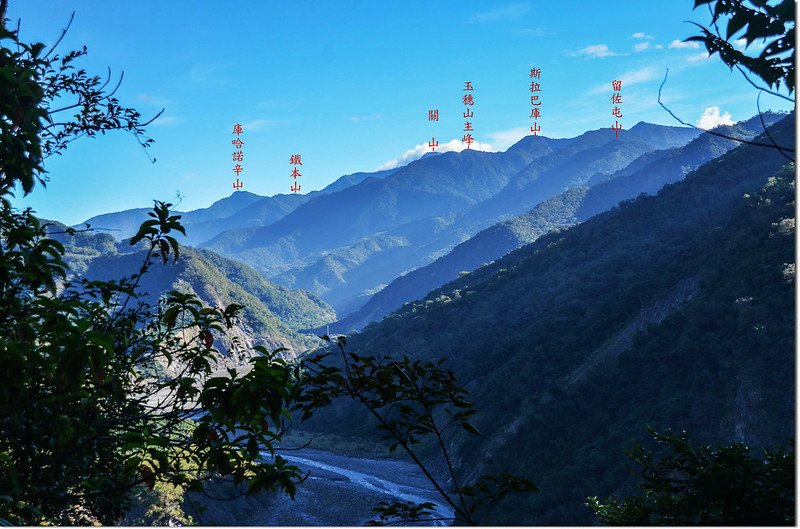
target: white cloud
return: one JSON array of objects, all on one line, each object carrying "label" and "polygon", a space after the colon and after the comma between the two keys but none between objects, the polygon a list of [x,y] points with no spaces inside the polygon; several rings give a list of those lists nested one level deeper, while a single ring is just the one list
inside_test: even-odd
[{"label": "white cloud", "polygon": [[170,102],[169,100],[160,96],[153,95],[149,94],[138,94],[135,96],[138,101],[140,101],[145,104],[150,105],[164,107]]},{"label": "white cloud", "polygon": [[242,125],[244,132],[250,131],[259,130],[264,128],[274,123],[272,120],[264,119],[256,119],[251,121],[243,123]]},{"label": "white cloud", "polygon": [[646,50],[650,47],[650,43],[648,42],[642,42],[635,44],[633,48],[636,52],[640,52]]},{"label": "white cloud", "polygon": [[163,115],[154,120],[151,126],[169,126],[180,123],[184,120],[183,119],[172,115]]},{"label": "white cloud", "polygon": [[230,75],[226,75],[222,65],[211,63],[199,63],[192,66],[187,74],[190,82],[198,85],[221,86],[225,86],[229,84]]},{"label": "white cloud", "polygon": [[382,113],[372,113],[374,114],[359,116],[352,116],[349,118],[351,122],[355,122],[370,121],[377,120],[382,118]]},{"label": "white cloud", "polygon": [[[662,73],[657,66],[649,66],[633,70],[629,70],[619,75],[613,78],[623,80],[622,89],[624,90],[629,87],[661,77]],[[592,96],[611,92],[611,83],[609,82],[597,85],[588,91],[588,95]]]},{"label": "white cloud", "polygon": [[529,127],[520,127],[499,131],[487,133],[492,145],[496,151],[504,151],[527,135],[531,134]]},{"label": "white cloud", "polygon": [[700,44],[694,41],[686,42],[681,41],[676,39],[669,44],[669,48],[674,49],[700,49]]},{"label": "white cloud", "polygon": [[737,39],[733,42],[733,46],[740,51],[747,49],[751,51],[758,52],[762,51],[766,46],[766,42],[752,41],[748,47],[747,42],[745,38],[741,38]]},{"label": "white cloud", "polygon": [[[378,170],[391,169],[411,162],[420,158],[431,151],[427,141],[417,145],[413,148],[406,151],[399,157],[388,161],[376,169]],[[466,149],[466,145],[459,139],[453,139],[445,143],[440,140],[435,152],[460,152]],[[490,144],[477,141],[471,145],[471,150],[484,151],[496,151]]]},{"label": "white cloud", "polygon": [[731,113],[726,112],[722,115],[718,106],[713,106],[711,107],[707,107],[696,123],[699,128],[708,130],[720,125],[733,125],[734,123],[731,118]]},{"label": "white cloud", "polygon": [[636,32],[630,37],[636,39],[641,39],[652,40],[654,37],[651,35],[641,32]]},{"label": "white cloud", "polygon": [[697,62],[704,61],[710,58],[710,55],[706,52],[702,52],[695,55],[689,56],[686,60],[693,63]]},{"label": "white cloud", "polygon": [[619,55],[616,53],[611,51],[607,45],[603,44],[597,44],[588,46],[571,54],[573,56],[580,56],[584,55],[597,58],[603,57],[614,56]]},{"label": "white cloud", "polygon": [[471,16],[469,20],[471,22],[486,22],[520,17],[529,11],[530,5],[522,3],[514,3],[506,6],[487,11],[477,13]]},{"label": "white cloud", "polygon": [[[490,152],[504,151],[526,136],[531,134],[528,126],[515,128],[492,132],[486,134],[491,143],[477,141],[471,145],[471,150]],[[381,165],[377,170],[391,169],[411,162],[430,152],[431,149],[427,141],[406,151],[400,156]],[[435,152],[460,152],[466,149],[466,145],[459,139],[453,139],[445,143],[440,141]]]},{"label": "white cloud", "polygon": [[656,44],[655,47],[657,49],[663,49],[663,45],[661,44]]}]

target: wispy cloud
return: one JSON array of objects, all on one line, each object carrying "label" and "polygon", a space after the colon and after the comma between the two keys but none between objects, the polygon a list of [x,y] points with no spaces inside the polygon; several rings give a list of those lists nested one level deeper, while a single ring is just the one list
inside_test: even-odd
[{"label": "wispy cloud", "polygon": [[634,51],[639,52],[645,51],[646,50],[650,47],[650,43],[645,41],[646,42],[641,42],[634,45],[633,47]]},{"label": "wispy cloud", "polygon": [[720,125],[733,125],[734,123],[731,118],[731,114],[727,112],[723,113],[722,114],[718,106],[713,106],[711,107],[707,107],[697,121],[696,124],[699,128],[708,130]]},{"label": "wispy cloud", "polygon": [[163,115],[154,120],[151,126],[160,127],[164,127],[174,125],[183,122],[183,118],[178,117],[173,115]]},{"label": "wispy cloud", "polygon": [[[414,147],[406,151],[400,156],[381,165],[377,170],[391,169],[411,162],[432,151],[427,142],[425,142]],[[440,141],[438,146],[435,152],[460,152],[466,149],[466,145],[459,139],[453,139],[445,143]],[[471,145],[471,150],[484,151],[492,151],[496,150],[490,144],[477,141]]]},{"label": "wispy cloud", "polygon": [[258,130],[263,129],[277,123],[273,120],[267,119],[256,119],[242,123],[243,129],[246,131],[254,131]]},{"label": "wispy cloud", "polygon": [[599,58],[619,55],[620,54],[611,51],[607,45],[603,44],[598,44],[594,45],[590,45],[580,50],[571,53],[570,55],[575,56],[586,56],[594,58]]},{"label": "wispy cloud", "polygon": [[161,107],[165,107],[170,101],[166,98],[159,96],[150,94],[146,94],[142,93],[135,96],[136,100],[146,105],[149,105]]},{"label": "wispy cloud", "polygon": [[697,63],[703,61],[704,61],[710,58],[710,55],[706,52],[703,52],[696,54],[686,58],[687,62],[693,63]]},{"label": "wispy cloud", "polygon": [[372,113],[374,114],[357,116],[352,116],[348,119],[352,122],[374,121],[382,118],[384,116],[380,113]]},{"label": "wispy cloud", "polygon": [[630,38],[639,39],[651,40],[655,38],[651,35],[647,34],[643,32],[635,32]]},{"label": "wispy cloud", "polygon": [[700,44],[694,41],[686,42],[681,41],[676,39],[669,44],[669,48],[674,49],[700,49]]},{"label": "wispy cloud", "polygon": [[479,12],[472,15],[469,19],[470,22],[488,22],[520,17],[530,10],[530,5],[523,3],[514,3],[505,6],[486,11]]},{"label": "wispy cloud", "polygon": [[[645,67],[626,71],[614,78],[623,81],[623,90],[632,86],[659,78],[662,74],[658,67],[654,66],[647,66]],[[611,88],[611,82],[599,84],[590,89],[587,94],[592,96],[610,92]]]},{"label": "wispy cloud", "polygon": [[491,142],[491,145],[495,148],[491,150],[504,151],[526,136],[530,134],[530,127],[518,127],[489,133],[487,135]]}]

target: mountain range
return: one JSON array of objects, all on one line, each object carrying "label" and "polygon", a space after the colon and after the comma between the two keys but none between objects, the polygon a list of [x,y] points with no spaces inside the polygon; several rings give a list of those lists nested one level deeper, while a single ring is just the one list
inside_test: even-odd
[{"label": "mountain range", "polygon": [[[585,498],[636,493],[636,484],[626,470],[625,450],[635,441],[647,442],[646,426],[690,432],[701,443],[741,442],[753,447],[773,446],[794,435],[795,223],[794,167],[775,149],[742,144],[650,195],[644,194],[571,227],[549,233],[488,264],[460,276],[348,338],[348,352],[432,360],[444,357],[481,411],[475,418],[480,437],[453,431],[445,440],[463,482],[469,482],[485,472],[509,472],[534,480],[541,492],[530,497],[509,497],[485,507],[480,518],[483,524],[590,524],[593,519]],[[342,405],[307,424],[309,429],[374,437],[369,416],[357,409]],[[795,144],[793,113],[769,128],[779,145]],[[582,187],[551,207],[569,206],[589,196]],[[770,143],[763,134],[757,141]]]},{"label": "mountain range", "polygon": [[[187,228],[187,236],[181,240],[186,244],[197,246],[227,230],[268,225],[283,217],[300,205],[316,196],[334,192],[361,182],[368,178],[379,179],[390,175],[394,169],[369,173],[360,172],[342,176],[320,191],[313,191],[307,194],[279,194],[272,196],[262,196],[244,191],[236,191],[231,195],[215,202],[210,207],[184,212],[175,209],[175,213],[182,215],[181,223]],[[106,231],[118,240],[129,238],[134,235],[143,221],[147,219],[148,208],[136,208],[117,212],[98,215],[72,227],[84,229],[87,224],[98,230]]]},{"label": "mountain range", "polygon": [[[187,249],[182,264],[160,268],[143,287],[155,295],[167,288],[191,289],[210,305],[234,302],[245,305],[245,318],[235,334],[250,342],[289,347],[297,354],[320,345],[308,330],[359,331],[349,336],[348,351],[432,360],[444,357],[481,412],[474,419],[482,436],[451,433],[445,440],[464,483],[486,472],[508,472],[534,480],[541,492],[528,498],[508,497],[479,512],[483,524],[590,524],[593,519],[585,497],[634,494],[637,486],[626,471],[625,450],[648,437],[645,428],[686,430],[703,443],[739,441],[758,448],[782,442],[794,433],[794,165],[775,149],[749,145],[692,130],[641,123],[613,139],[605,129],[566,139],[526,137],[503,153],[464,152],[429,155],[396,170],[348,175],[315,194],[266,197],[241,192],[184,216],[189,233],[202,249]],[[107,234],[76,234],[66,251],[77,272],[103,279],[134,269],[143,255]],[[339,403],[303,426],[309,430],[376,440],[364,411]],[[794,115],[764,114],[765,122],[778,145],[795,144]],[[769,143],[758,117],[715,130],[731,137]],[[89,220],[128,234],[144,210],[131,210]],[[426,453],[433,468],[444,464]]]},{"label": "mountain range", "polygon": [[[310,326],[318,326],[333,320],[336,314],[330,306],[309,293],[290,289],[270,282],[247,265],[223,257],[208,250],[182,247],[180,258],[175,262],[154,264],[140,282],[140,291],[144,293],[143,300],[154,306],[162,292],[173,290],[195,293],[206,305],[222,307],[234,303],[244,306],[241,317],[230,333],[243,346],[237,349],[249,349],[257,344],[272,350],[282,347],[288,348],[288,355],[294,357],[321,344],[317,337],[299,331]],[[66,226],[50,220],[50,235],[64,244],[66,260],[75,276],[96,280],[120,279],[138,272],[146,252],[139,246],[131,247],[126,240],[118,242],[108,233],[79,232],[73,235],[64,234]],[[222,352],[227,367],[242,367],[249,356],[238,355],[229,341],[218,341],[215,346]]]},{"label": "mountain range", "polygon": [[[642,155],[623,168],[611,173],[595,173],[581,186],[575,187],[543,201],[529,211],[493,225],[458,245],[451,251],[427,265],[400,276],[370,298],[359,310],[329,327],[331,331],[345,333],[360,330],[369,323],[378,321],[405,303],[421,298],[430,291],[457,277],[459,273],[471,271],[484,263],[490,262],[521,246],[532,242],[549,231],[566,227],[588,219],[642,193],[653,194],[665,185],[682,179],[688,172],[721,155],[738,144],[736,141],[704,133],[683,146],[652,151]],[[734,138],[751,139],[763,131],[760,117],[754,117],[731,126],[720,126],[714,131]],[[766,114],[762,117],[767,125],[775,123],[781,116],[777,114]]]},{"label": "mountain range", "polygon": [[[629,165],[643,153],[683,145],[698,134],[696,130],[639,123],[616,139],[605,129],[591,131],[575,138],[562,139],[528,136],[504,152],[492,153],[473,151],[430,155],[397,169],[343,176],[323,190],[303,195],[278,195],[266,198],[240,191],[204,209],[182,213],[188,236],[184,242],[203,247],[247,263],[273,281],[288,287],[306,289],[332,305],[341,319],[354,312],[395,278],[430,263],[484,228],[534,206],[553,195]],[[147,211],[142,209],[99,216],[85,221],[91,225],[110,229],[117,238],[129,236]]]}]

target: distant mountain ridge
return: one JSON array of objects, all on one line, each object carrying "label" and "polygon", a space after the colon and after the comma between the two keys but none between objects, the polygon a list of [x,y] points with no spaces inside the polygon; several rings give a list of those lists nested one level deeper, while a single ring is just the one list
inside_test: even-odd
[{"label": "distant mountain ridge", "polygon": [[[607,129],[591,131],[575,138],[554,139],[538,136],[526,137],[505,152],[487,153],[474,151],[450,152],[413,161],[381,181],[368,180],[338,192],[313,198],[270,226],[227,231],[204,245],[216,251],[250,264],[271,279],[287,286],[306,289],[330,303],[343,317],[356,310],[373,294],[402,274],[428,264],[482,229],[510,216],[518,207],[534,206],[543,199],[587,180],[599,171],[609,171],[626,166],[641,154],[654,149],[682,145],[697,135],[698,131],[640,123],[616,141]],[[506,195],[514,196],[513,200],[497,199]]]},{"label": "distant mountain ridge", "polygon": [[[321,190],[303,194],[279,194],[271,196],[263,196],[245,191],[237,191],[215,202],[209,207],[186,212],[174,211],[182,215],[182,222],[187,229],[187,236],[183,242],[192,245],[199,245],[224,231],[238,228],[267,225],[281,218],[303,203],[318,195],[335,192],[370,178],[381,179],[393,173],[394,169],[374,172],[360,172],[342,176]],[[135,234],[140,224],[146,219],[150,208],[137,208],[118,212],[97,215],[73,227],[80,228],[88,224],[99,229],[106,230],[118,240],[128,238]]]},{"label": "distant mountain ridge", "polygon": [[[581,222],[603,211],[610,209],[623,200],[634,198],[642,193],[653,194],[665,185],[680,180],[690,171],[721,155],[739,143],[708,134],[702,134],[684,146],[650,152],[641,156],[625,167],[611,174],[595,173],[587,182],[600,182],[591,187],[575,187],[544,201],[528,212],[486,228],[471,238],[459,244],[449,253],[428,264],[395,279],[385,288],[373,295],[359,310],[340,321],[330,325],[330,331],[346,333],[359,330],[371,322],[378,321],[405,303],[424,297],[428,292],[457,277],[458,273],[472,271],[481,264],[490,262],[521,246],[532,242],[549,231]],[[717,127],[716,132],[744,139],[751,139],[762,131],[761,118],[754,117],[735,125]],[[763,118],[769,127],[783,116],[772,113],[764,113]]]}]

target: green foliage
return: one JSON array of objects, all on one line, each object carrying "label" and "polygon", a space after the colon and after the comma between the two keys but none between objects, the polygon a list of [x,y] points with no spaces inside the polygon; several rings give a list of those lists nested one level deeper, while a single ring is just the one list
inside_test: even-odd
[{"label": "green foliage", "polygon": [[[31,193],[36,181],[45,183],[43,160],[50,155],[61,154],[71,142],[79,138],[119,130],[131,133],[143,147],[149,146],[153,141],[144,136],[144,125],[137,110],[121,106],[113,91],[105,90],[111,80],[89,75],[85,70],[76,68],[76,61],[87,53],[86,48],[61,55],[53,54],[54,48],[47,51],[43,43],[28,44],[20,41],[17,34],[6,27],[5,20],[0,20],[0,130],[3,140],[0,144],[0,194],[5,195],[19,182],[25,194]],[[65,117],[60,113],[73,111],[73,116]]]},{"label": "green foliage", "polygon": [[[4,196],[16,182],[20,182],[25,192],[30,192],[34,185],[34,175],[41,173],[43,154],[42,145],[39,138],[48,115],[45,106],[45,91],[41,83],[42,70],[50,65],[40,57],[44,48],[43,44],[29,45],[19,42],[15,34],[6,29],[4,21],[0,20],[0,109],[0,130],[3,140],[0,144],[0,191]],[[70,55],[63,59],[62,66],[67,67],[72,59]],[[11,50],[18,45],[17,50]]]},{"label": "green foliage", "polygon": [[588,505],[605,525],[666,525],[675,526],[704,525],[795,525],[795,485],[794,481],[795,457],[793,446],[764,451],[763,457],[752,457],[750,448],[739,442],[715,447],[692,444],[685,433],[678,435],[669,432],[662,434],[650,430],[655,441],[669,451],[659,459],[638,443],[627,453],[635,467],[631,471],[641,482],[644,495],[626,497],[622,500],[611,497],[602,502],[595,497],[589,497]]},{"label": "green foliage", "polygon": [[301,290],[288,289],[268,281],[260,274],[245,264],[225,258],[213,252],[206,250],[198,250],[199,256],[218,269],[221,276],[226,278],[234,284],[240,286],[242,291],[256,297],[262,303],[278,318],[283,325],[293,330],[303,329],[318,326],[335,320],[336,313],[330,306],[313,295]]},{"label": "green foliage", "polygon": [[[779,88],[783,85],[792,93],[795,87],[794,73],[795,49],[795,0],[783,0],[772,5],[765,0],[695,0],[695,8],[706,5],[712,13],[712,22],[715,32],[698,24],[703,34],[691,37],[686,41],[699,41],[705,45],[709,54],[719,53],[721,60],[732,69],[741,66],[758,76],[770,87]],[[763,40],[765,47],[758,56],[750,56],[736,49],[730,42],[739,33],[749,47],[755,40]],[[719,31],[716,23],[724,17],[728,20],[724,38]]]},{"label": "green foliage", "polygon": [[436,506],[431,502],[425,502],[417,504],[413,502],[402,501],[392,502],[384,501],[375,508],[375,512],[378,513],[378,518],[370,521],[365,525],[370,526],[381,526],[399,522],[406,524],[439,521],[450,521],[436,516],[433,511]]},{"label": "green foliage", "polygon": [[175,526],[179,524],[185,526],[194,524],[193,518],[185,512],[182,506],[185,492],[183,487],[164,482],[158,482],[152,490],[144,485],[139,486],[134,489],[134,495],[133,499],[134,507],[127,511],[120,525],[135,526]]},{"label": "green foliage", "polygon": [[[208,251],[181,246],[179,260],[166,266],[152,267],[139,283],[145,301],[155,304],[162,292],[173,290],[195,294],[205,303],[211,305],[225,305],[233,303],[242,305],[240,321],[231,332],[231,339],[218,343],[222,351],[236,353],[226,358],[231,367],[245,361],[248,350],[243,344],[263,345],[269,349],[284,347],[290,350],[284,356],[294,357],[321,344],[317,337],[298,332],[302,327],[322,325],[334,319],[336,314],[328,305],[305,292],[285,288],[272,283],[243,263],[238,263]],[[64,242],[66,250],[65,258],[73,272],[92,279],[105,280],[117,278],[120,274],[137,272],[147,250],[121,243],[115,247],[107,234],[94,234],[92,239],[85,233],[76,232],[74,236],[64,237],[53,235]]]},{"label": "green foliage", "polygon": [[[7,248],[1,264],[25,263],[5,272],[9,279],[0,297],[0,312],[4,315],[1,363],[3,377],[0,404],[2,486],[5,501],[0,504],[0,516],[16,523],[56,522],[79,523],[94,519],[108,524],[118,518],[129,500],[131,489],[142,482],[151,489],[160,481],[194,490],[214,476],[232,475],[237,484],[247,479],[249,494],[265,488],[282,489],[292,494],[300,473],[279,456],[263,460],[260,449],[270,450],[288,414],[287,408],[297,389],[287,362],[262,347],[245,376],[231,370],[226,377],[211,377],[219,352],[213,347],[214,336],[231,328],[241,307],[205,308],[196,296],[175,291],[167,293],[156,307],[140,301],[136,284],[156,259],[164,261],[166,253],[177,254],[163,232],[179,228],[162,204],[154,211],[159,224],[143,228],[141,235],[151,246],[139,275],[119,281],[67,281],[57,293],[54,278],[67,276],[59,244],[45,237],[44,231],[30,214],[17,216],[6,209],[0,221]],[[171,374],[153,377],[167,368]]]},{"label": "green foliage", "polygon": [[[232,328],[242,306],[207,307],[193,294],[172,290],[153,303],[145,302],[139,283],[157,261],[175,263],[180,251],[173,232],[184,232],[177,216],[170,214],[169,205],[159,201],[130,243],[145,248],[138,273],[118,280],[89,280],[75,276],[64,261],[65,245],[47,235],[47,227],[29,210],[15,212],[7,197],[17,182],[27,194],[36,180],[43,182],[42,156],[61,152],[74,139],[121,128],[141,139],[143,131],[137,111],[122,108],[99,80],[72,66],[85,51],[48,58],[43,46],[20,43],[16,34],[0,27],[0,94],[2,136],[0,156],[0,521],[18,524],[110,524],[118,521],[141,485],[152,491],[160,484],[182,490],[200,490],[206,480],[229,475],[250,494],[266,489],[294,492],[300,471],[272,452],[272,443],[280,437],[290,404],[298,393],[296,374],[280,356],[261,347],[244,376],[232,370],[224,376],[211,376],[220,353],[213,343]],[[80,106],[71,120],[60,122],[53,115]],[[77,97],[77,103],[53,110],[52,102]],[[67,238],[77,232],[66,229]]]}]

